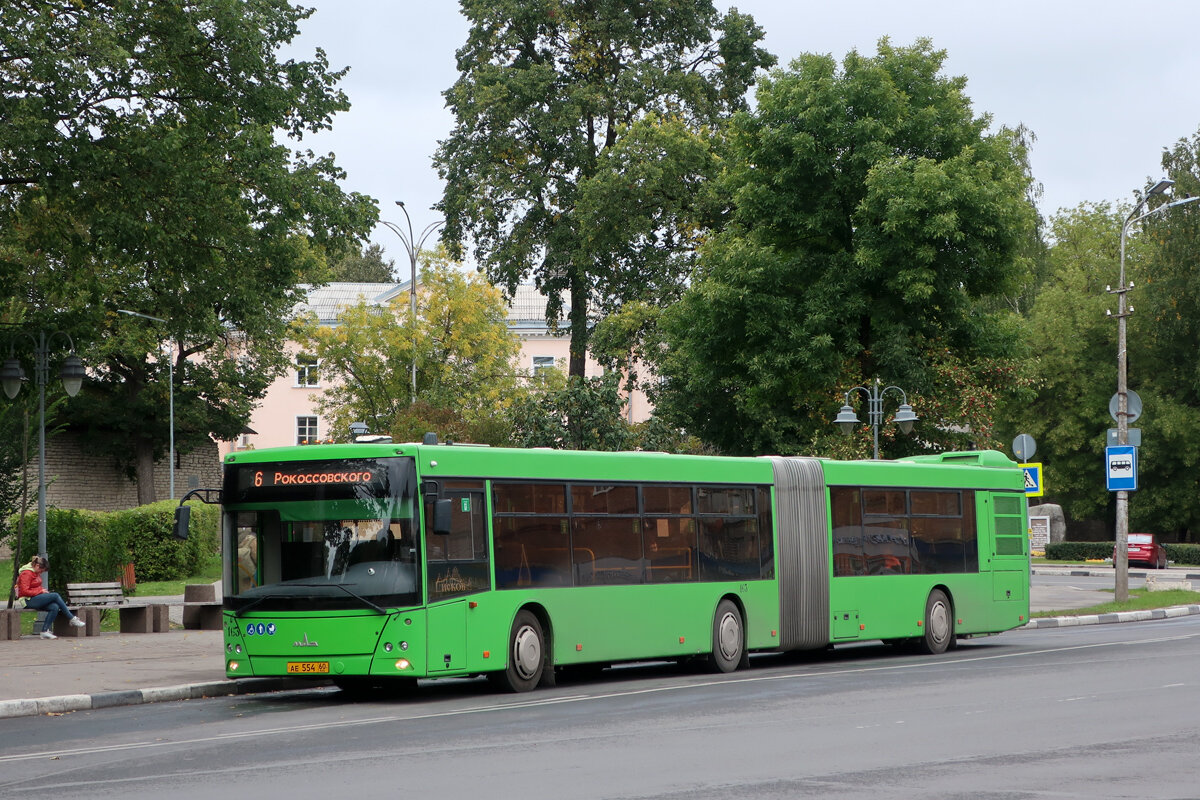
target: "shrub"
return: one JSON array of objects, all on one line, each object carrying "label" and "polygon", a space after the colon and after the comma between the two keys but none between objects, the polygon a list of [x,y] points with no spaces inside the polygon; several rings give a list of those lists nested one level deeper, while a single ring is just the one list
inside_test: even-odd
[{"label": "shrub", "polygon": [[[193,505],[188,541],[173,538],[173,514],[178,501],[168,500],[132,509],[110,512],[48,508],[46,513],[47,547],[52,585],[47,589],[65,594],[66,583],[120,580],[125,564],[133,562],[138,580],[179,580],[198,573],[205,560],[219,552],[220,507],[197,503]],[[37,513],[28,513],[26,517],[21,552],[15,555],[22,565],[37,552]],[[15,514],[9,522],[7,540],[15,548],[15,534],[18,519]]]},{"label": "shrub", "polygon": [[[1059,542],[1046,544],[1046,559],[1057,560],[1087,560],[1112,559],[1114,542]],[[1169,561],[1175,564],[1186,565],[1200,565],[1200,544],[1182,544],[1166,543],[1164,547]]]},{"label": "shrub", "polygon": [[1053,560],[1096,560],[1111,559],[1114,546],[1113,542],[1056,542],[1047,544],[1045,550],[1046,558]]},{"label": "shrub", "polygon": [[[51,583],[46,589],[64,594],[66,584],[72,582],[118,580],[125,560],[125,545],[109,531],[107,514],[85,510],[46,508],[46,541]],[[26,563],[37,553],[37,513],[27,513],[24,522],[25,527],[20,554],[15,552],[16,534],[19,516],[14,514],[9,523],[9,542],[14,548],[14,556],[20,565]]]},{"label": "shrub", "polygon": [[1177,564],[1200,565],[1200,545],[1196,544],[1176,544],[1168,543],[1164,545],[1169,561]]}]

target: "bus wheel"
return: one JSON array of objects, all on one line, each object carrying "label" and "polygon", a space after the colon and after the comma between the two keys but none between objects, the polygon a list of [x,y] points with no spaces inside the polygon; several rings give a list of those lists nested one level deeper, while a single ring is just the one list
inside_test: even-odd
[{"label": "bus wheel", "polygon": [[545,649],[542,628],[536,616],[529,611],[523,610],[517,614],[512,627],[506,668],[503,673],[492,673],[490,677],[504,689],[515,692],[531,691],[542,679],[545,660]]},{"label": "bus wheel", "polygon": [[934,589],[927,599],[924,624],[924,636],[918,640],[920,649],[927,654],[940,654],[946,652],[953,645],[955,634],[954,629],[953,612],[946,594],[939,589]]},{"label": "bus wheel", "polygon": [[709,656],[709,665],[715,671],[723,673],[732,672],[742,665],[746,658],[744,642],[742,618],[735,604],[728,600],[722,600],[718,605],[714,618],[712,650]]}]

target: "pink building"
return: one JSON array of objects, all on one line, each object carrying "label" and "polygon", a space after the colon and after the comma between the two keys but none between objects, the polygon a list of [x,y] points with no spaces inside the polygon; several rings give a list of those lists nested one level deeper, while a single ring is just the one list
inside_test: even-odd
[{"label": "pink building", "polygon": [[[318,362],[292,342],[287,348],[292,364],[290,372],[272,384],[250,420],[247,432],[233,442],[220,443],[221,456],[235,450],[289,445],[326,438],[330,434],[317,408],[317,401],[326,387]],[[545,300],[532,285],[520,285],[509,307],[508,328],[521,344],[517,367],[528,374],[557,366],[564,369],[569,355],[569,338],[565,330],[551,331],[545,322]],[[340,310],[363,301],[383,306],[408,295],[408,281],[401,283],[333,283],[309,290],[307,302],[298,307],[297,313],[315,312],[321,325],[335,325]],[[642,392],[636,392],[627,402],[627,419],[635,422],[647,419],[652,409]],[[604,370],[589,357],[586,372],[588,376],[600,375]]]}]

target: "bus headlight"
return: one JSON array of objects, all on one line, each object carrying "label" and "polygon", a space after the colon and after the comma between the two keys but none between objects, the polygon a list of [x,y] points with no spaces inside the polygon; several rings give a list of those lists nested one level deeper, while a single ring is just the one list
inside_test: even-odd
[{"label": "bus headlight", "polygon": [[396,669],[402,671],[407,670],[411,668],[411,664],[407,659],[401,658],[395,662]]}]

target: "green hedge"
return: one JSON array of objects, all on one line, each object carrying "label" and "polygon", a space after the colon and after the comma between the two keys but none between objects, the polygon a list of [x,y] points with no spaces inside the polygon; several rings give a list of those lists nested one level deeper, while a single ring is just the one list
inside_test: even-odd
[{"label": "green hedge", "polygon": [[1196,544],[1178,544],[1166,543],[1165,547],[1169,561],[1179,565],[1200,565],[1200,545]]},{"label": "green hedge", "polygon": [[1052,560],[1085,560],[1112,559],[1114,545],[1113,542],[1059,542],[1047,544],[1045,550],[1046,558]]},{"label": "green hedge", "polygon": [[[188,541],[173,538],[173,517],[177,501],[167,500],[127,510],[109,512],[48,508],[46,516],[47,546],[52,584],[50,590],[64,593],[66,583],[120,580],[126,563],[134,563],[136,579],[145,581],[180,580],[197,574],[206,559],[219,552],[220,511],[218,506],[193,503]],[[18,563],[27,563],[37,550],[37,514],[30,513],[25,516],[25,528]],[[18,519],[15,514],[9,521],[8,544],[15,550]]]},{"label": "green hedge", "polygon": [[[1059,542],[1048,544],[1045,549],[1046,558],[1052,560],[1066,560],[1075,561],[1112,559],[1114,547],[1114,542]],[[1169,561],[1177,565],[1200,565],[1200,545],[1166,543],[1165,547]]]}]

